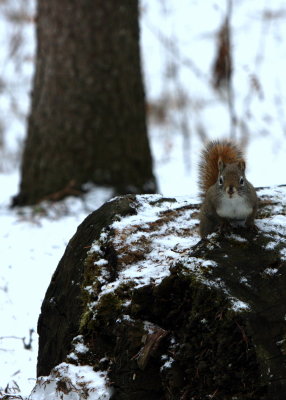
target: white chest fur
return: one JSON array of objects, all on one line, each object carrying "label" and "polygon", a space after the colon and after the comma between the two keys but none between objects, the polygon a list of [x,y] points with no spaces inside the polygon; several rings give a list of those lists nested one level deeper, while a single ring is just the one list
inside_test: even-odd
[{"label": "white chest fur", "polygon": [[220,202],[216,210],[217,213],[220,217],[225,218],[241,220],[246,219],[251,213],[253,211],[252,208],[246,200],[242,197],[237,194],[235,194],[230,198],[227,194],[223,194],[220,200]]}]

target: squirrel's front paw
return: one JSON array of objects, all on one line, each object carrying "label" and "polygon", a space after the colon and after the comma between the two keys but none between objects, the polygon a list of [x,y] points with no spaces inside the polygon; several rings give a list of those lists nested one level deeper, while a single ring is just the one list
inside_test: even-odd
[{"label": "squirrel's front paw", "polygon": [[255,234],[257,234],[259,230],[258,230],[257,226],[253,223],[249,225],[246,225],[247,229],[251,232]]},{"label": "squirrel's front paw", "polygon": [[218,227],[218,233],[222,235],[227,234],[231,232],[231,226],[229,222],[228,221],[224,221],[220,223]]}]

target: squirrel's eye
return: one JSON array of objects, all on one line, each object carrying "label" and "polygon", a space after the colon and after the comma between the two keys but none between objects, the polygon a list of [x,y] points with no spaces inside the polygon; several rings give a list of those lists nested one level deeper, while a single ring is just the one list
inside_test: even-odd
[{"label": "squirrel's eye", "polygon": [[221,175],[219,178],[219,185],[223,185],[223,178]]},{"label": "squirrel's eye", "polygon": [[244,184],[244,179],[242,176],[240,179],[240,183],[239,181],[240,185],[242,185]]}]

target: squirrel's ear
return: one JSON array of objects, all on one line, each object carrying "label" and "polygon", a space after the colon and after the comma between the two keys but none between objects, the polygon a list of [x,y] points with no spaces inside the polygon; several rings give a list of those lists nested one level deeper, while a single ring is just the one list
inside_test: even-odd
[{"label": "squirrel's ear", "polygon": [[225,166],[224,162],[223,162],[221,157],[219,157],[218,162],[218,168],[220,173],[221,173]]},{"label": "squirrel's ear", "polygon": [[242,172],[246,171],[245,170],[245,161],[243,160],[239,160],[238,163],[238,165]]}]

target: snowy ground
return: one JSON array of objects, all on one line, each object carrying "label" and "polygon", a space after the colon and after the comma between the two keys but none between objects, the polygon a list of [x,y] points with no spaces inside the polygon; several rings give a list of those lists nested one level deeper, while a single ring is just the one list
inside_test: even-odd
[{"label": "snowy ground", "polygon": [[[15,380],[20,387],[24,394],[28,395],[34,385],[37,348],[36,326],[42,300],[53,272],[69,240],[86,215],[99,206],[110,197],[111,193],[105,190],[98,190],[89,194],[84,201],[77,199],[68,199],[60,204],[48,208],[45,216],[43,215],[45,206],[41,209],[9,210],[9,198],[17,191],[18,173],[0,176],[0,185],[7,189],[1,193],[0,216],[1,220],[0,243],[1,262],[0,283],[0,312],[1,316],[0,337],[0,357],[1,361],[0,392],[10,382]],[[25,350],[22,338],[27,338],[23,341],[28,345],[30,341],[30,330],[33,330],[32,337],[31,349]]]},{"label": "snowy ground", "polygon": [[[6,0],[1,3],[1,51],[0,55],[1,77],[6,86],[0,88],[1,111],[0,115],[5,151],[1,153],[0,196],[1,241],[0,294],[1,323],[0,328],[0,395],[9,382],[12,391],[18,384],[23,395],[28,396],[34,386],[37,351],[36,326],[42,300],[51,277],[69,240],[84,217],[110,197],[112,193],[99,189],[92,191],[85,200],[69,199],[57,205],[32,209],[9,210],[10,197],[17,193],[19,175],[8,158],[16,153],[25,131],[25,116],[27,112],[34,46],[33,25],[30,20],[18,31],[5,14],[9,9],[16,10],[29,5],[28,16],[34,13],[34,1],[20,1]],[[156,1],[142,0],[142,51],[148,100],[154,102],[167,99],[170,105],[164,121],[157,123],[150,119],[150,131],[151,145],[155,161],[155,171],[159,184],[160,192],[165,195],[190,195],[196,193],[196,164],[201,142],[199,132],[204,132],[210,138],[227,136],[230,128],[229,114],[226,102],[210,86],[210,72],[215,50],[216,34],[224,17],[226,7],[213,0],[182,0],[178,2],[174,0]],[[236,133],[237,138],[247,144],[248,168],[248,178],[256,186],[262,186],[285,183],[286,119],[284,115],[286,86],[285,76],[286,62],[285,38],[286,34],[286,9],[283,1],[266,2],[262,5],[244,0],[236,1],[231,20],[233,31],[235,109],[239,123]],[[14,62],[9,58],[10,48],[4,38],[8,36],[14,39]],[[19,35],[25,37],[21,47],[16,46]],[[183,97],[183,105],[177,106],[177,99]]]}]

